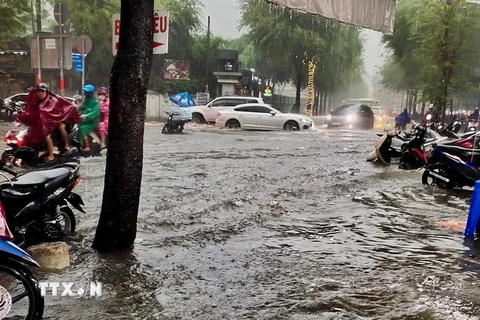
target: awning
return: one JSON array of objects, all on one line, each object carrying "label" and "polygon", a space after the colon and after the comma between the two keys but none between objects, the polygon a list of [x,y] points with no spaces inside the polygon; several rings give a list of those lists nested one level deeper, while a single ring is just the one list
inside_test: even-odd
[{"label": "awning", "polygon": [[345,23],[355,25],[389,34],[393,33],[393,29],[396,5],[396,0],[264,0],[278,6],[313,14],[319,15],[329,19],[333,19]]},{"label": "awning", "polygon": [[239,80],[233,79],[218,79],[217,82],[220,83],[236,84],[239,84],[240,83]]}]

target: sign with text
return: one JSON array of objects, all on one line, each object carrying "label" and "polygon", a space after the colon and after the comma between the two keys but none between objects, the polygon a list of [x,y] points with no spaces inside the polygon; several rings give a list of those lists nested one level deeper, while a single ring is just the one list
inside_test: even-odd
[{"label": "sign with text", "polygon": [[[169,11],[165,10],[155,10],[154,12],[152,29],[153,31],[153,54],[167,54],[168,52],[169,21]],[[113,14],[112,21],[112,52],[114,56],[117,54],[118,48],[120,29],[120,14],[116,13],[117,14]]]},{"label": "sign with text", "polygon": [[82,56],[80,53],[72,53],[72,62],[75,68],[75,72],[80,73],[82,73],[83,69],[83,65]]}]

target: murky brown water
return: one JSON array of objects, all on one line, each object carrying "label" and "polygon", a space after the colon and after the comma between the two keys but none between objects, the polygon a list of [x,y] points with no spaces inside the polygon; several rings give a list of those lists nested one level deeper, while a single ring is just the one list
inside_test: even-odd
[{"label": "murky brown water", "polygon": [[[47,297],[46,319],[393,319],[475,319],[480,305],[479,280],[480,265],[465,244],[461,232],[439,227],[434,222],[444,219],[466,220],[470,196],[468,192],[447,192],[422,187],[419,172],[405,172],[393,167],[379,167],[365,162],[366,154],[371,150],[376,137],[370,132],[321,130],[314,133],[277,133],[204,130],[195,127],[181,136],[160,135],[161,127],[150,125],[146,127],[145,163],[137,245],[132,252],[116,256],[99,256],[90,248],[99,214],[103,186],[104,158],[89,158],[82,162],[84,179],[78,189],[87,204],[87,215],[78,215],[78,234],[72,243],[72,268],[61,273],[36,273],[41,280],[82,281],[98,280],[103,282],[103,296],[99,298]],[[346,172],[352,169],[357,173],[353,176]]]}]

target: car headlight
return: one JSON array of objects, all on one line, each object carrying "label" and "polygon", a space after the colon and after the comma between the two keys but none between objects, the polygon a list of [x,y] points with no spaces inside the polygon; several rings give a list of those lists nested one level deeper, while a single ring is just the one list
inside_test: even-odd
[{"label": "car headlight", "polygon": [[310,122],[310,120],[304,119],[302,117],[301,122]]},{"label": "car headlight", "polygon": [[327,115],[326,119],[327,117],[327,120],[331,120],[332,118],[332,116],[331,115]]},{"label": "car headlight", "polygon": [[352,122],[354,119],[355,118],[354,115],[350,114],[348,115],[347,115],[346,119],[348,122]]}]

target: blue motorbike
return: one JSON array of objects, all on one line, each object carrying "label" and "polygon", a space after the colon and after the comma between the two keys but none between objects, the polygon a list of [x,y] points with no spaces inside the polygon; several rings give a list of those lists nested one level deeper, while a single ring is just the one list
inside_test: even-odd
[{"label": "blue motorbike", "polygon": [[478,167],[480,163],[480,149],[473,149],[452,145],[434,145],[432,155],[426,165],[425,170],[422,176],[422,183],[425,185],[434,185],[446,189],[461,188],[465,186],[474,187],[476,181],[480,179],[480,171]]},{"label": "blue motorbike", "polygon": [[40,267],[38,263],[26,252],[11,242],[13,236],[8,227],[5,214],[3,207],[0,202],[0,319],[14,319],[37,320],[42,319],[44,310],[44,300],[37,280],[27,266]]}]

